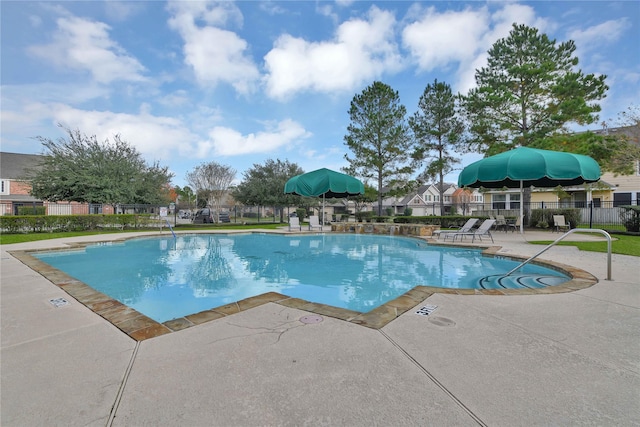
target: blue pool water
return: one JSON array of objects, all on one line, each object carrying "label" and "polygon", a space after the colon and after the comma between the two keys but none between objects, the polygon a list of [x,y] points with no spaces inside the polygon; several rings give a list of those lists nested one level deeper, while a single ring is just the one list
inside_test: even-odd
[{"label": "blue pool water", "polygon": [[311,235],[238,234],[230,235],[202,235],[133,239],[121,243],[89,245],[83,250],[49,252],[35,255],[41,260],[157,321],[162,322],[223,305],[249,297],[272,291],[310,301],[363,312],[369,311],[399,296],[418,285],[452,288],[538,288],[561,283],[569,279],[560,272],[535,265],[527,265],[512,277],[505,279],[500,276],[518,265],[515,261],[481,256],[481,250],[428,245],[417,239],[393,236],[341,234]]}]

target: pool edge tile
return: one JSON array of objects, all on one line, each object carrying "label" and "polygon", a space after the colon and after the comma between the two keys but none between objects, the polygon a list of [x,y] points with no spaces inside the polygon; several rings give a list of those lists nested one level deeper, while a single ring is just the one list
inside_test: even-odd
[{"label": "pool edge tile", "polygon": [[[279,305],[333,318],[373,329],[380,329],[434,294],[505,296],[528,295],[539,295],[572,292],[585,289],[598,283],[598,279],[590,273],[575,267],[548,260],[533,263],[555,269],[568,275],[571,279],[563,284],[535,289],[457,289],[416,286],[398,297],[368,312],[364,313],[290,297],[274,292],[268,292],[218,307],[160,323],[117,301],[31,255],[33,253],[80,249],[86,247],[88,243],[76,243],[60,248],[8,251],[9,254],[57,286],[90,310],[100,316],[136,341],[141,341],[185,329],[245,311],[271,302]],[[516,254],[500,254],[501,246],[489,245],[485,247],[474,246],[475,249],[482,249],[484,256],[498,256],[519,261],[527,258]],[[467,244],[446,246],[470,247]],[[438,242],[428,240],[430,244],[439,245]],[[121,242],[128,239],[118,239],[113,242]]]}]

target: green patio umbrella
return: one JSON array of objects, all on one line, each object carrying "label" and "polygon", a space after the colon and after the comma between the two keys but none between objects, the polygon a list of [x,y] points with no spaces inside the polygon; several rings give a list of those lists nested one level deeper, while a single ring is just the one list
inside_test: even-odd
[{"label": "green patio umbrella", "polygon": [[[480,160],[465,167],[459,175],[458,182],[458,187],[511,188],[520,188],[521,197],[520,204],[520,216],[523,216],[523,187],[528,186],[544,187],[569,186],[598,181],[601,173],[598,163],[589,156],[570,153],[521,147]],[[523,231],[523,226],[521,221],[521,234]]]},{"label": "green patio umbrella", "polygon": [[323,215],[322,222],[324,225],[324,206],[325,198],[341,198],[360,194],[364,194],[364,186],[362,182],[355,177],[324,168],[313,171],[292,177],[286,183],[284,189],[284,193],[310,197],[323,197]]}]

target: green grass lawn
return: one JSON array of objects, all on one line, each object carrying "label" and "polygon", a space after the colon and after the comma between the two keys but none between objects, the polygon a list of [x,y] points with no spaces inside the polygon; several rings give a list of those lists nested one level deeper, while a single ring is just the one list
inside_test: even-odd
[{"label": "green grass lawn", "polygon": [[[73,232],[50,232],[34,233],[12,234],[0,234],[0,244],[11,244],[70,237],[85,236],[101,234],[110,234],[110,235],[127,233],[136,230],[126,230],[122,231],[118,230],[109,231],[103,230],[97,230],[93,231]],[[237,224],[231,223],[222,225],[179,225],[173,229],[179,231],[193,231],[217,229],[237,230],[240,229],[276,229],[279,227],[286,226],[286,224],[273,223],[255,224]],[[145,230],[150,233],[156,233],[160,230]],[[166,226],[162,231],[168,232]]]},{"label": "green grass lawn", "polygon": [[[612,252],[618,254],[637,256],[640,257],[640,237],[638,236],[620,235],[616,234],[612,236]],[[575,246],[584,251],[602,252],[607,253],[607,241],[589,242],[581,242],[561,241],[556,245],[571,246]],[[545,241],[529,241],[533,244],[547,245],[553,242],[553,240]]]}]

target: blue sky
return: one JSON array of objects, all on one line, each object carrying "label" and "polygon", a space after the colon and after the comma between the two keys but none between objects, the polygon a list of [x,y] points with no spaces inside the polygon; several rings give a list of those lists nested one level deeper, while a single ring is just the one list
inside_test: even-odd
[{"label": "blue sky", "polygon": [[[269,159],[290,160],[308,171],[324,167],[338,170],[346,164],[344,138],[349,121],[348,111],[351,98],[378,79],[397,90],[410,115],[414,112],[425,86],[436,79],[449,83],[456,92],[466,93],[474,84],[474,71],[486,64],[486,52],[497,39],[507,36],[513,22],[533,26],[559,41],[574,40],[583,73],[607,74],[608,94],[601,104],[600,120],[611,120],[640,99],[640,1],[603,1],[475,2],[263,1],[214,2],[170,1],[81,1],[1,1],[1,151],[39,154],[43,150],[35,135],[56,139],[65,135],[56,123],[105,139],[117,134],[137,148],[149,162],[158,161],[175,173],[174,184],[185,185],[185,174],[200,163],[214,161],[236,168],[238,182],[246,170]],[[465,154],[461,167],[481,156]],[[456,172],[446,178],[455,183]]]}]

